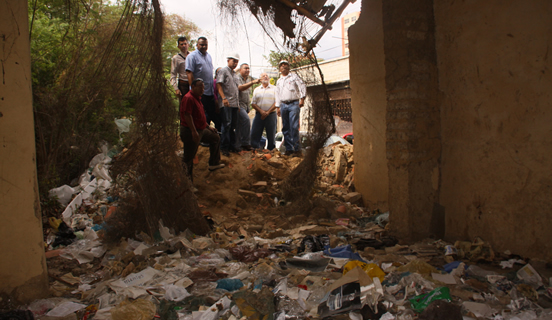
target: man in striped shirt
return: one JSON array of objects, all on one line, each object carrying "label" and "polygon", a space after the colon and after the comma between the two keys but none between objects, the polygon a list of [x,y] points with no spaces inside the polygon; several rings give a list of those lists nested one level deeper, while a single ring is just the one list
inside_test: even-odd
[{"label": "man in striped shirt", "polygon": [[257,87],[254,91],[251,103],[252,107],[256,110],[256,114],[254,118],[251,130],[251,144],[252,148],[257,149],[265,146],[260,146],[260,141],[263,130],[266,129],[268,144],[267,150],[271,150],[275,148],[275,138],[277,123],[277,119],[275,101],[275,87],[269,83],[269,76],[265,73],[260,74],[261,86]]}]

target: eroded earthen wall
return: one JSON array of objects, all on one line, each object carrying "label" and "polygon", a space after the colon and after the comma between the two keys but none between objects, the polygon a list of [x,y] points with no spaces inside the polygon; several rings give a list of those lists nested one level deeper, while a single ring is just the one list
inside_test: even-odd
[{"label": "eroded earthen wall", "polygon": [[0,0],[0,56],[2,69],[0,85],[0,236],[0,297],[10,296],[12,302],[27,302],[47,294],[48,283],[44,251],[42,225],[36,175],[34,125],[32,103],[30,51],[27,11],[27,1],[15,0]]},{"label": "eroded earthen wall", "polygon": [[374,209],[378,208],[384,211],[388,209],[388,197],[389,185],[386,155],[386,99],[382,15],[382,0],[363,0],[362,5],[362,12],[358,20],[349,30],[351,100],[355,140],[354,144],[355,160],[355,187],[363,196],[364,203]]},{"label": "eroded earthen wall", "polygon": [[437,78],[437,65],[435,47],[433,5],[433,0],[406,1],[398,0],[384,0],[383,5],[383,20],[385,63],[385,80],[387,96],[386,132],[387,140],[387,155],[389,175],[389,198],[391,227],[395,234],[404,240],[419,240],[432,235],[439,237],[443,234],[444,218],[438,202],[440,143],[440,129]]},{"label": "eroded earthen wall", "polygon": [[552,257],[552,120],[552,73],[550,61],[552,57],[552,2],[548,0],[436,1],[434,7],[437,27],[436,32],[440,89],[443,95],[441,115],[442,135],[442,176],[440,200],[446,212],[446,237],[451,240],[470,240],[478,236],[491,243],[496,250],[508,250],[526,256]]}]

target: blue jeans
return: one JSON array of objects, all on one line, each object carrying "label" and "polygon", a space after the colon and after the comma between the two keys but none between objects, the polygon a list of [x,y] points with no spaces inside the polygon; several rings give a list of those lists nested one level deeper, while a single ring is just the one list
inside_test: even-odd
[{"label": "blue jeans", "polygon": [[246,110],[239,108],[238,119],[237,132],[237,136],[236,147],[239,148],[251,145],[250,141],[250,137],[251,121],[248,114]]},{"label": "blue jeans", "polygon": [[222,137],[220,150],[224,151],[230,151],[236,149],[235,145],[236,137],[236,129],[238,121],[238,108],[228,107],[223,107],[221,112],[222,116],[222,131],[221,133]]},{"label": "blue jeans", "polygon": [[272,151],[275,147],[275,137],[277,125],[277,116],[276,112],[272,112],[263,120],[260,113],[256,113],[253,122],[251,130],[251,146],[256,149],[264,146],[260,146],[260,141],[262,134],[263,130],[266,129],[267,137],[268,141],[268,145],[267,149]]},{"label": "blue jeans", "polygon": [[299,101],[295,101],[289,104],[281,103],[280,105],[280,109],[282,121],[282,132],[284,136],[284,145],[287,152],[297,152],[301,150],[300,144],[299,129],[299,124],[300,112]]}]

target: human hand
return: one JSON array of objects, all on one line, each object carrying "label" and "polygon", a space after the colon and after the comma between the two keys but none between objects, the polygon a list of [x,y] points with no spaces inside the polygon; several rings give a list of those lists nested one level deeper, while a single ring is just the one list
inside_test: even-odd
[{"label": "human hand", "polygon": [[280,108],[277,108],[277,114],[280,118],[281,116]]},{"label": "human hand", "polygon": [[268,113],[267,112],[263,110],[262,112],[261,110],[261,119],[264,120],[268,115]]},{"label": "human hand", "polygon": [[178,88],[175,92],[177,96],[177,97],[181,97],[182,95],[180,90]]},{"label": "human hand", "polygon": [[200,140],[199,135],[197,131],[198,130],[194,130],[193,132],[192,130],[192,138],[194,142],[194,143],[199,144]]},{"label": "human hand", "polygon": [[223,104],[225,107],[229,107],[229,103],[228,99],[224,98],[223,100]]}]

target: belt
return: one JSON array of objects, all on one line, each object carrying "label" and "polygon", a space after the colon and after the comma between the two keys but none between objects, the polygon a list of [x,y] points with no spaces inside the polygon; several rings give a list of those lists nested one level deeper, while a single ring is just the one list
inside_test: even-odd
[{"label": "belt", "polygon": [[288,104],[292,104],[290,103],[296,102],[299,100],[297,99],[293,100],[285,101],[281,101],[281,103]]}]

